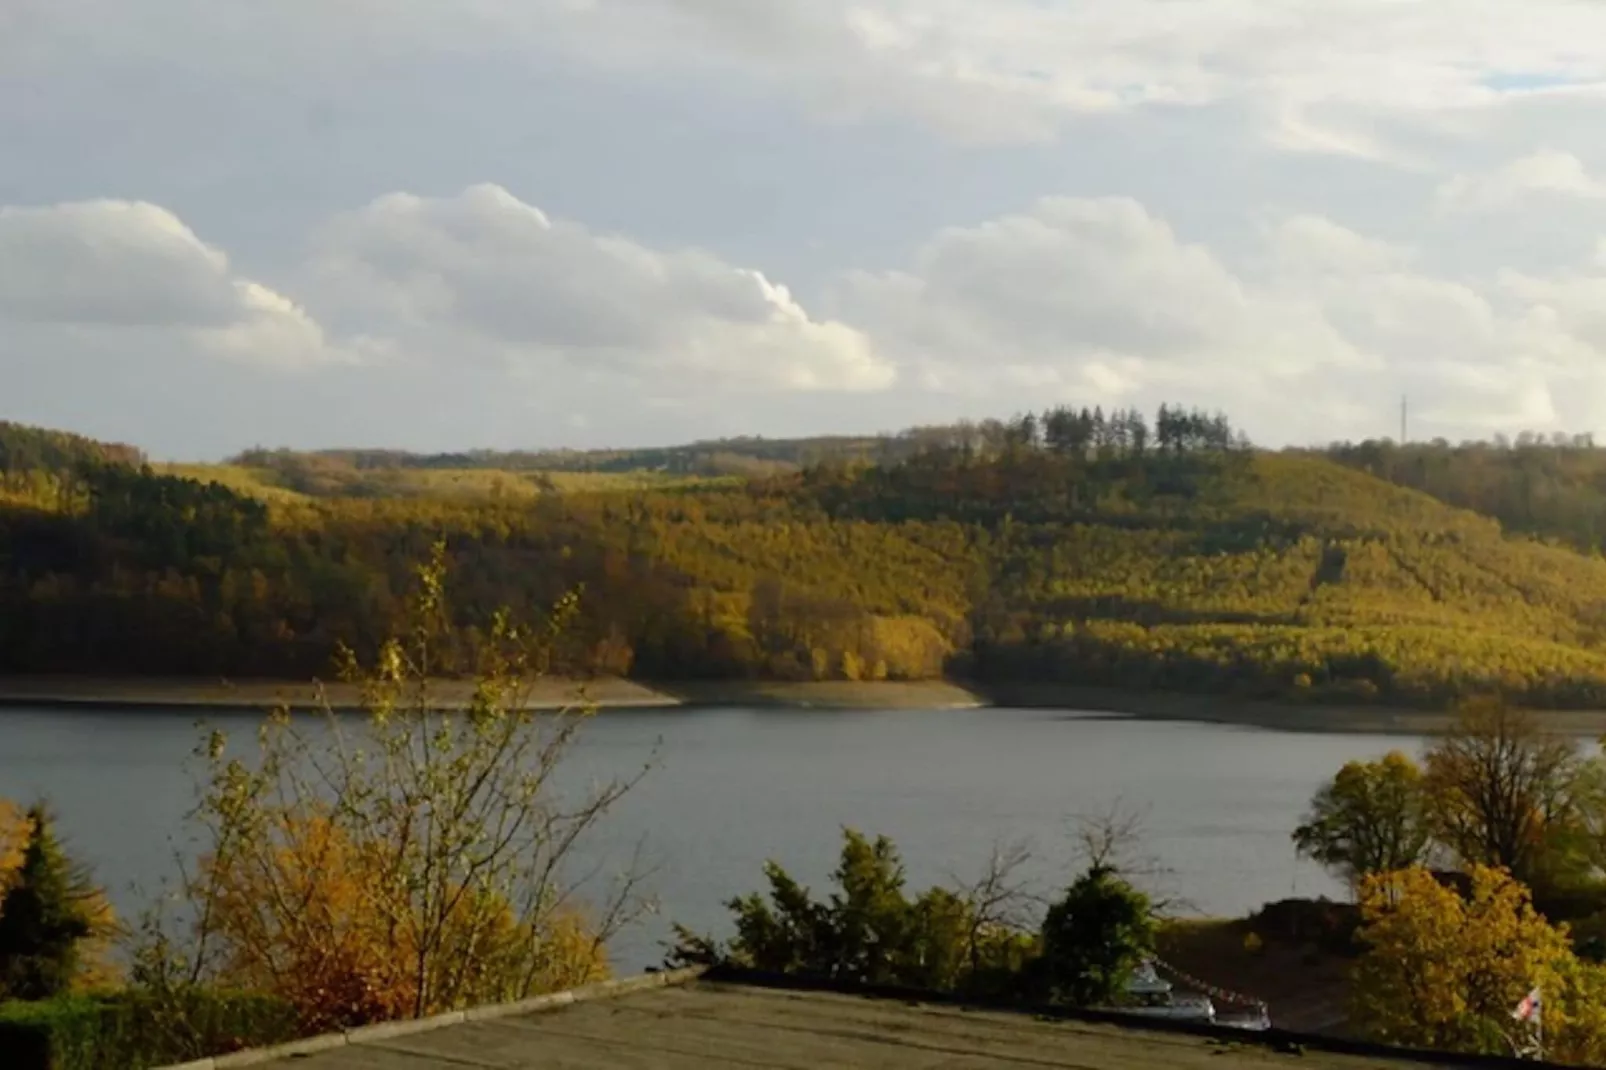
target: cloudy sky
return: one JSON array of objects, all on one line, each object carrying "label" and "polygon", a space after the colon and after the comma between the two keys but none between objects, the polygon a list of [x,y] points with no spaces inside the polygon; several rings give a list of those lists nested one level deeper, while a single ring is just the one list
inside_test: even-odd
[{"label": "cloudy sky", "polygon": [[1593,0],[112,0],[0,1],[0,416],[139,443],[159,457],[209,459],[252,445],[386,445],[425,449],[656,444],[722,435],[870,431],[1068,403],[1153,406],[1166,399],[1224,409],[1266,445],[1393,433],[1400,395],[1410,395],[1414,435],[1460,438],[1526,430],[1606,430],[1606,2]]}]

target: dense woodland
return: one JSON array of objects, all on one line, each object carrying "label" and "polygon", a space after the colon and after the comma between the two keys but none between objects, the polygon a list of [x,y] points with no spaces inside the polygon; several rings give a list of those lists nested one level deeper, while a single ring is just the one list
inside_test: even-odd
[{"label": "dense woodland", "polygon": [[1589,552],[1599,552],[1606,543],[1606,449],[1596,447],[1590,435],[1540,435],[1525,432],[1512,440],[1498,436],[1493,442],[1409,444],[1403,447],[1388,441],[1335,445],[1324,452],[1329,458],[1395,483],[1421,490],[1447,503],[1498,518],[1507,530],[1555,540]]},{"label": "dense woodland", "polygon": [[[610,460],[535,468],[539,454],[426,458],[372,451],[325,454],[258,451],[218,466],[152,467],[135,448],[0,424],[0,671],[303,677],[326,673],[339,642],[366,653],[392,630],[411,568],[442,535],[451,551],[455,647],[441,650],[440,672],[462,669],[499,605],[531,618],[572,591],[581,595],[554,667],[662,680],[694,678],[1037,680],[1325,701],[1435,704],[1490,689],[1539,706],[1606,706],[1606,564],[1594,552],[1601,453],[1586,442],[1408,446],[1372,443],[1301,452],[1258,452],[1221,416],[1166,406],[1156,416],[1069,409],[875,439],[784,443],[741,454],[742,440],[658,452],[656,467],[627,472]],[[695,458],[720,450],[762,464],[754,476],[697,478]]]}]

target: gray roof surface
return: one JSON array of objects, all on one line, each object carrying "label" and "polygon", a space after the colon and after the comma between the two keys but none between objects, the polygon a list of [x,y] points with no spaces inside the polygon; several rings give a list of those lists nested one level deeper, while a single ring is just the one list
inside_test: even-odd
[{"label": "gray roof surface", "polygon": [[956,1070],[960,1068],[1073,1068],[1077,1070],[1192,1070],[1282,1066],[1319,1070],[1407,1065],[1391,1061],[1306,1051],[1298,1057],[1194,1036],[1072,1021],[1052,1021],[1025,1015],[812,992],[788,991],[700,981],[631,992],[535,1013],[463,1022],[409,1035],[355,1041],[337,1049],[264,1064],[294,1070],[535,1070],[690,1070],[694,1068],[886,1068],[890,1070]]}]

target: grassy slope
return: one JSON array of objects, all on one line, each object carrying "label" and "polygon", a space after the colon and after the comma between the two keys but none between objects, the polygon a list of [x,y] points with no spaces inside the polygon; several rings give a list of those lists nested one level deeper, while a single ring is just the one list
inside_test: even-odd
[{"label": "grassy slope", "polygon": [[220,484],[240,494],[257,498],[275,505],[308,500],[307,496],[274,484],[262,470],[230,465],[161,463],[151,466],[160,473],[203,482]]}]

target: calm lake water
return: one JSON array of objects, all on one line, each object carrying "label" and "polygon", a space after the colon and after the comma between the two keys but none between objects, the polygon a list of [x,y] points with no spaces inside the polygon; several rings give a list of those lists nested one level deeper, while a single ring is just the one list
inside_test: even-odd
[{"label": "calm lake water", "polygon": [[[573,789],[596,777],[627,775],[657,753],[656,766],[589,845],[585,861],[623,868],[640,841],[657,869],[650,882],[660,910],[613,946],[618,967],[632,970],[659,962],[671,920],[726,935],[723,899],[760,887],[763,860],[773,858],[818,889],[834,865],[844,824],[893,837],[903,853],[912,887],[979,874],[996,842],[1025,839],[1036,849],[1032,873],[1045,891],[1072,873],[1075,815],[1106,811],[1116,802],[1144,816],[1143,852],[1170,870],[1166,891],[1184,896],[1200,914],[1241,914],[1273,898],[1341,892],[1320,869],[1295,857],[1289,837],[1315,788],[1345,760],[1419,748],[1419,739],[1347,734],[1323,735],[1038,710],[874,711],[671,709],[603,712],[585,727],[565,779]],[[25,801],[43,793],[53,804],[72,848],[93,868],[125,916],[133,916],[168,874],[194,792],[186,761],[198,737],[193,714],[174,711],[0,709],[0,796]],[[208,714],[211,723],[247,738],[258,719],[252,714]]]}]

